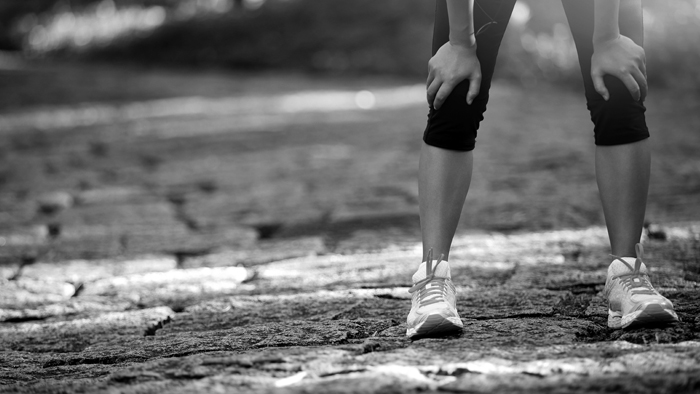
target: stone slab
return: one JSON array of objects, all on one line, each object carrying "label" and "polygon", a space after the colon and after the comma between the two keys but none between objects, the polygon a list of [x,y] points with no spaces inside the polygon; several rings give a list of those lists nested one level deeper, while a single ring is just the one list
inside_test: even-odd
[{"label": "stone slab", "polygon": [[[33,352],[50,352],[46,358],[42,359],[45,367],[67,366],[83,364],[117,364],[186,356],[192,354],[220,351],[241,351],[245,350],[297,346],[337,345],[347,343],[358,342],[390,326],[390,322],[369,319],[355,321],[341,320],[318,322],[292,321],[277,323],[252,325],[221,330],[201,332],[192,332],[187,335],[177,333],[160,335],[157,331],[155,336],[123,335],[116,333],[106,333],[92,342],[89,336],[85,338],[62,339],[56,343],[44,343],[31,345],[20,343],[13,347],[27,346]],[[63,348],[65,352],[58,352],[58,348]],[[85,347],[86,342],[91,343]]]},{"label": "stone slab", "polygon": [[131,301],[139,305],[153,307],[161,305],[179,306],[183,303],[192,304],[199,302],[204,296],[208,298],[238,293],[242,282],[248,278],[248,271],[242,267],[220,267],[216,268],[200,268],[172,270],[164,272],[154,272],[114,277],[97,280],[84,286],[80,296],[98,296],[111,297],[116,300],[124,300]]},{"label": "stone slab", "polygon": [[15,280],[0,279],[0,309],[25,308],[30,308],[42,305],[61,302],[65,301],[72,297],[75,292],[75,287],[71,284],[59,281],[55,281],[19,278]]},{"label": "stone slab", "polygon": [[[45,353],[34,353],[19,351],[2,351],[0,355],[0,392],[8,392],[12,393],[21,392],[56,392],[58,386],[67,383],[67,387],[90,387],[94,388],[96,383],[110,373],[114,366],[106,364],[89,364],[51,367],[44,364],[51,358]],[[74,391],[67,389],[70,393]]]},{"label": "stone slab", "polygon": [[227,247],[248,246],[253,244],[257,239],[257,232],[252,228],[237,226],[201,231],[191,231],[181,224],[170,226],[149,226],[127,227],[123,228],[123,243],[127,252],[133,254],[140,254],[158,252],[168,252],[172,253],[183,252],[198,252],[218,249]]},{"label": "stone slab", "polygon": [[134,204],[152,203],[156,200],[157,196],[153,195],[146,190],[138,187],[128,186],[112,186],[110,187],[103,187],[86,190],[76,193],[75,199],[78,205],[97,205],[101,204],[106,205],[123,204],[127,203]]},{"label": "stone slab", "polygon": [[237,266],[235,265],[249,266],[262,264],[292,258],[311,256],[315,256],[324,253],[326,250],[322,237],[304,237],[300,238],[261,241],[251,246],[227,250],[222,250],[215,253],[183,259],[182,268],[214,267]]},{"label": "stone slab", "polygon": [[479,289],[462,291],[458,299],[458,310],[463,319],[488,319],[511,318],[533,316],[550,316],[554,314],[555,308],[565,294],[565,292],[535,289],[529,290],[517,290],[498,288],[492,288],[484,291]]},{"label": "stone slab", "polygon": [[[48,231],[46,226],[40,225],[32,226],[15,226],[11,229],[4,229],[0,230],[0,264],[4,266],[11,265],[20,265],[25,258],[34,259],[45,255],[48,250]],[[0,214],[0,219],[2,218],[2,214]]]},{"label": "stone slab", "polygon": [[326,255],[313,258],[296,258],[272,263],[259,267],[257,279],[255,283],[262,291],[288,291],[313,288],[323,289],[373,287],[410,287],[410,278],[416,268],[411,264],[405,262],[415,258],[415,251],[397,251],[392,252],[345,255]]},{"label": "stone slab", "polygon": [[525,266],[519,267],[514,274],[505,285],[511,287],[520,289],[535,288],[542,288],[554,290],[570,290],[576,292],[595,292],[602,289],[604,286],[607,274],[606,269],[599,269],[591,271],[582,271],[569,266],[543,264],[536,266]]},{"label": "stone slab", "polygon": [[354,291],[323,291],[308,293],[273,296],[238,296],[209,301],[189,307],[183,312],[178,314],[160,333],[164,334],[179,332],[202,331],[276,322],[282,322],[290,320],[300,320],[321,322],[326,320],[387,319],[395,325],[405,320],[405,307],[409,305],[407,300],[391,298],[377,297],[380,292],[376,290],[356,290]]},{"label": "stone slab", "polygon": [[[189,201],[184,205],[184,212],[194,221],[203,226],[224,227],[234,225],[244,225],[254,227],[274,225],[282,229],[310,225],[316,225],[323,222],[328,210],[327,203],[317,200],[320,196],[311,196],[306,189],[305,182],[300,180],[285,180],[279,179],[273,183],[267,183],[254,179],[243,179],[253,173],[259,173],[259,169],[252,168],[244,169],[252,164],[242,161],[234,165],[232,171],[242,175],[236,179],[235,185],[221,186],[230,188],[226,194],[226,189],[209,196],[201,197],[195,200]],[[287,235],[292,236],[299,235],[292,229]],[[224,182],[231,182],[227,177]]]},{"label": "stone slab", "polygon": [[3,350],[19,351],[41,353],[69,353],[80,352],[96,344],[118,340],[123,336],[135,336],[140,337],[151,334],[160,325],[174,315],[173,311],[166,307],[159,307],[134,311],[114,312],[99,314],[86,318],[60,322],[40,323],[21,323],[0,326],[0,337],[2,341]]},{"label": "stone slab", "polygon": [[253,244],[257,238],[257,232],[251,228],[236,226],[199,232],[189,230],[183,223],[173,222],[169,224],[153,225],[146,224],[82,225],[73,225],[61,226],[61,236],[47,247],[54,259],[64,260],[79,259],[97,259],[127,255],[134,256],[159,253],[196,252],[219,249],[227,246],[234,247]]},{"label": "stone slab", "polygon": [[59,260],[82,259],[95,259],[118,256],[124,253],[124,235],[125,231],[121,229],[98,224],[96,225],[61,225],[60,233],[60,237],[54,240],[48,247],[50,253],[53,258]]},{"label": "stone slab", "polygon": [[156,201],[156,202],[136,204],[94,204],[78,206],[62,212],[55,220],[65,226],[93,226],[97,225],[108,226],[167,226],[179,224],[175,217],[173,205],[165,201]]},{"label": "stone slab", "polygon": [[15,265],[0,265],[0,280],[6,280],[12,278],[17,274],[19,270],[19,265],[17,264],[13,264]]},{"label": "stone slab", "polygon": [[74,197],[70,193],[63,191],[53,191],[55,192],[45,193],[37,197],[36,202],[38,211],[43,213],[50,214],[63,211],[72,207],[74,203]]},{"label": "stone slab", "polygon": [[55,303],[47,303],[31,307],[25,307],[21,304],[12,306],[12,308],[6,308],[0,309],[0,322],[18,322],[38,320],[66,320],[82,316],[84,317],[107,312],[120,311],[135,307],[137,303],[127,300],[115,300],[109,297],[91,296],[83,296],[81,297],[75,297]]},{"label": "stone slab", "polygon": [[162,272],[177,269],[177,262],[174,256],[168,255],[145,255],[132,258],[121,258],[94,260],[71,260],[48,262],[40,262],[24,266],[21,273],[21,278],[44,279],[75,283],[84,283],[111,277],[154,272]]},{"label": "stone slab", "polygon": [[[345,345],[326,347],[300,347],[264,348],[240,351],[220,351],[150,360],[116,368],[103,379],[83,379],[56,381],[53,386],[68,391],[156,393],[163,390],[182,393],[217,390],[243,390],[254,393],[363,392],[367,393],[432,391],[449,392],[489,392],[504,390],[511,392],[537,392],[554,390],[558,392],[596,392],[631,387],[637,392],[652,392],[659,387],[666,387],[675,391],[689,392],[699,384],[697,359],[700,349],[696,341],[682,344],[641,346],[622,342],[612,343],[546,346],[535,349],[524,347],[494,347],[477,353],[467,352],[457,359],[448,355],[441,357],[438,350],[421,349],[422,358],[411,347],[381,352],[358,352],[344,349]],[[20,392],[51,392],[45,382],[19,386],[7,386]],[[101,364],[74,364],[60,367],[66,369],[88,368],[98,370]]]},{"label": "stone slab", "polygon": [[405,197],[400,196],[378,197],[372,197],[359,200],[345,200],[342,204],[333,211],[329,219],[331,223],[337,224],[350,223],[375,222],[395,218],[410,218],[417,219],[418,208],[416,202],[407,202]]}]

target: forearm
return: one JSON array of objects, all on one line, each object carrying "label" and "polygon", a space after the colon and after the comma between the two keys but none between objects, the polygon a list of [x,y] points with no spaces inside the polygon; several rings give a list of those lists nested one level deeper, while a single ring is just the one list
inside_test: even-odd
[{"label": "forearm", "polygon": [[449,21],[450,32],[449,39],[451,44],[456,45],[474,47],[476,43],[474,32],[473,12],[474,0],[447,0],[447,4]]},{"label": "forearm", "polygon": [[594,26],[593,43],[610,40],[620,36],[619,28],[619,12],[620,0],[595,0],[595,9]]}]

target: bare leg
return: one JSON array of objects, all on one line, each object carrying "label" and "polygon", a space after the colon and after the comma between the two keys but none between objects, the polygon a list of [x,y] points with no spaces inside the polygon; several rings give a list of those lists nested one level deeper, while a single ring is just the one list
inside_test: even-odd
[{"label": "bare leg", "polygon": [[612,254],[619,256],[635,256],[635,245],[640,239],[644,221],[650,174],[650,158],[649,139],[629,144],[609,146],[596,146],[596,176],[612,250]]},{"label": "bare leg", "polygon": [[423,248],[423,260],[427,259],[427,251],[432,248],[434,257],[438,258],[442,253],[448,260],[450,248],[469,187],[471,180],[473,164],[473,151],[455,151],[438,148],[423,143],[420,156],[419,175],[419,196],[420,214]]},{"label": "bare leg", "polygon": [[[625,141],[616,142],[606,141],[611,136],[597,129],[596,143],[603,142],[596,147],[596,175],[613,254],[620,256],[631,257],[635,256],[635,245],[640,239],[644,219],[648,189],[650,169],[649,140],[636,137],[638,142],[618,144]],[[644,108],[641,103],[633,101],[626,88],[619,80],[611,77],[605,80],[606,85],[611,92],[611,99],[604,104],[595,90],[591,76],[591,58],[594,50],[592,40],[594,32],[594,1],[562,0],[562,1],[577,48],[587,99],[593,118],[601,120],[601,114],[619,123],[628,118],[636,120],[632,125],[637,131],[647,127],[638,121],[644,118]],[[623,0],[620,5],[619,23],[620,33],[630,38],[639,45],[643,46],[643,28],[641,0]],[[598,122],[596,127],[603,127]]]}]

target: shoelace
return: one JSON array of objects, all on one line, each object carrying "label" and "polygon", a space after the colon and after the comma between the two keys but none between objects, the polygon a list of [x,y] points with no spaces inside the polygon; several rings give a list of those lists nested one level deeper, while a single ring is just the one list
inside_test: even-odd
[{"label": "shoelace", "polygon": [[643,250],[642,245],[638,243],[635,247],[636,253],[637,255],[634,268],[628,264],[625,260],[618,256],[612,255],[615,259],[620,261],[628,267],[633,272],[615,275],[610,279],[619,279],[624,288],[636,294],[656,295],[657,293],[649,281],[647,274],[640,271],[642,262]]},{"label": "shoelace", "polygon": [[[443,261],[444,255],[441,255],[434,267],[432,267],[432,249],[429,249],[426,265],[426,277],[416,283],[409,289],[409,293],[419,292],[419,307],[425,306],[445,301],[445,296],[448,284],[446,278],[435,278],[435,272],[439,264]],[[430,288],[426,288],[428,284],[431,284]]]}]

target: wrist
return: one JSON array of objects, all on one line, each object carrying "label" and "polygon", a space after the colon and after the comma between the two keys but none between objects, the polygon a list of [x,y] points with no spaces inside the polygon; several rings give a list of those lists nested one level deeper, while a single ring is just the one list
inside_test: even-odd
[{"label": "wrist", "polygon": [[449,43],[454,47],[466,49],[471,50],[475,50],[477,45],[476,40],[473,33],[471,33],[466,36],[462,35],[457,37],[450,35]]},{"label": "wrist", "polygon": [[603,34],[594,34],[593,39],[593,46],[595,47],[599,45],[603,44],[616,40],[620,37],[620,35],[619,31],[617,32],[610,32]]},{"label": "wrist", "polygon": [[620,0],[594,0],[594,18],[593,45],[612,41],[618,38],[620,34],[619,25],[619,14]]}]

